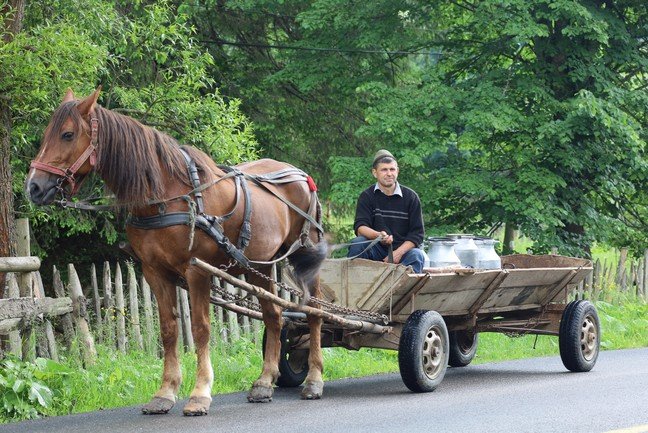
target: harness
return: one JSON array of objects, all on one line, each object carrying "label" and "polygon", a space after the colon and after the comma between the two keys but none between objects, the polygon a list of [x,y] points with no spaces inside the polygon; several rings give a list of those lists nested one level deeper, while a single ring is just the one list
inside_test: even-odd
[{"label": "harness", "polygon": [[[133,227],[146,230],[157,229],[178,225],[189,225],[192,229],[189,250],[193,244],[193,230],[196,226],[210,236],[225,253],[245,268],[249,268],[253,265],[264,265],[276,263],[287,257],[299,248],[312,246],[309,236],[311,225],[318,230],[318,241],[322,239],[323,229],[320,223],[321,216],[317,194],[317,189],[312,178],[301,170],[292,167],[261,175],[245,173],[235,167],[218,165],[226,174],[215,181],[205,184],[200,184],[196,163],[185,149],[181,148],[181,152],[186,162],[189,178],[194,189],[183,196],[148,203],[158,205],[158,215],[141,217],[133,215],[129,216],[127,223]],[[252,261],[245,256],[244,252],[251,238],[252,228],[250,221],[252,209],[249,181],[276,197],[304,218],[304,223],[298,240],[295,241],[284,255],[272,261]],[[235,203],[231,211],[221,216],[209,215],[205,213],[202,191],[215,184],[229,178],[233,179],[235,186]],[[311,192],[311,201],[309,211],[305,212],[265,184],[282,184],[306,180]],[[225,234],[222,224],[232,217],[241,199],[241,194],[244,198],[243,220],[236,247]],[[183,199],[188,203],[189,212],[166,212],[166,203],[176,199]],[[312,216],[315,211],[317,220]]]},{"label": "harness", "polygon": [[[291,167],[265,174],[247,174],[237,168],[223,165],[218,166],[226,174],[211,182],[201,185],[196,163],[184,147],[179,148],[185,160],[188,174],[193,189],[186,194],[167,199],[149,201],[147,205],[158,205],[158,214],[144,217],[130,215],[125,223],[139,229],[150,230],[164,228],[176,225],[186,225],[191,227],[189,250],[193,248],[194,230],[196,226],[211,237],[224,252],[243,267],[249,268],[253,265],[269,265],[283,260],[299,248],[313,246],[309,236],[311,226],[315,227],[318,233],[318,243],[323,237],[323,229],[321,225],[321,208],[317,195],[317,188],[313,179],[301,170]],[[304,218],[304,223],[299,237],[283,256],[271,261],[252,261],[245,256],[244,252],[250,241],[252,230],[251,223],[252,203],[249,182],[270,193]],[[85,178],[77,175],[78,170],[88,161],[94,170],[97,156],[99,122],[93,110],[89,113],[91,128],[89,146],[70,167],[65,169],[34,160],[29,167],[59,176],[57,183],[57,189],[62,195],[60,206],[91,210],[107,210],[115,206],[101,206],[69,202],[69,197],[75,195]],[[226,179],[233,179],[235,186],[235,203],[231,211],[221,217],[205,214],[203,194],[204,190]],[[284,184],[298,181],[307,181],[311,195],[309,211],[305,212],[266,184]],[[222,224],[232,217],[241,199],[242,195],[244,200],[243,220],[236,246],[225,235]],[[190,209],[186,212],[166,212],[167,203],[180,199],[186,201]],[[69,194],[64,188],[66,181],[70,186]]]}]

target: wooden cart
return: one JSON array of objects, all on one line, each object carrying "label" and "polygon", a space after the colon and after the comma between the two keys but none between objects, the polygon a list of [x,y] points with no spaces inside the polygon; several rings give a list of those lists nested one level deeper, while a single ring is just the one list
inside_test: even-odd
[{"label": "wooden cart", "polygon": [[[355,350],[366,347],[398,350],[401,377],[408,388],[415,392],[433,391],[442,381],[448,365],[458,367],[468,365],[476,353],[479,332],[500,332],[508,334],[537,334],[558,336],[561,358],[566,368],[577,373],[593,369],[599,350],[600,330],[598,316],[594,305],[587,301],[579,300],[567,303],[569,293],[593,270],[590,260],[552,255],[513,255],[502,257],[503,270],[444,269],[414,274],[409,267],[360,259],[330,259],[325,261],[321,273],[321,285],[325,300],[344,308],[339,312],[323,312],[322,346],[327,347],[342,347]],[[310,308],[275,297],[278,304],[290,310],[284,314],[279,386],[299,386],[307,376],[308,328],[303,312],[312,312]],[[262,297],[273,296],[266,293],[254,293],[258,288],[237,284],[243,289]],[[209,271],[215,270],[202,262],[200,266]]]}]

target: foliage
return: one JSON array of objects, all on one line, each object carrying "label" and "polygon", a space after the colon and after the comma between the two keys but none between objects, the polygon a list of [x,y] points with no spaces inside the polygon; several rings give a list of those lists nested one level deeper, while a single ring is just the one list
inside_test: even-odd
[{"label": "foliage", "polygon": [[[0,78],[0,92],[10,98],[14,127],[12,133],[13,151],[12,166],[17,213],[30,218],[36,240],[35,251],[42,256],[54,251],[64,242],[75,252],[88,244],[84,240],[90,232],[95,234],[94,245],[102,253],[83,257],[88,261],[104,259],[116,253],[115,247],[105,247],[116,242],[123,231],[124,216],[107,213],[87,213],[49,208],[35,208],[21,194],[29,163],[35,154],[50,114],[54,110],[67,87],[73,88],[79,96],[85,96],[98,84],[104,86],[100,102],[104,106],[134,117],[146,124],[168,132],[183,143],[194,145],[210,153],[218,162],[235,163],[256,157],[257,147],[249,121],[240,113],[238,100],[224,101],[207,71],[215,60],[196,43],[194,32],[183,14],[176,13],[174,7],[165,1],[156,3],[89,0],[74,1],[59,0],[54,2],[33,1],[27,3],[24,30],[12,43],[0,45],[0,70],[13,72]],[[96,179],[84,187],[80,196],[99,197],[105,195],[100,182]]]},{"label": "foliage", "polygon": [[0,360],[0,422],[14,420],[32,419],[46,413],[54,401],[54,395],[47,382],[62,373],[59,365],[50,360],[39,358],[33,363],[25,363],[11,356]]},{"label": "foliage", "polygon": [[219,61],[213,68],[227,93],[242,97],[244,109],[255,123],[265,153],[301,164],[326,160],[330,163],[313,167],[321,179],[334,212],[348,213],[364,181],[354,176],[367,168],[365,157],[386,146],[400,159],[402,182],[416,188],[422,198],[427,225],[432,232],[450,228],[485,234],[506,223],[518,226],[535,241],[534,252],[544,252],[555,246],[564,254],[588,255],[593,240],[642,249],[646,242],[647,200],[644,185],[648,177],[645,151],[647,58],[645,49],[647,6],[632,0],[611,3],[577,1],[433,2],[378,1],[365,4],[346,0],[283,2],[231,0],[197,5],[193,2],[179,2]]}]

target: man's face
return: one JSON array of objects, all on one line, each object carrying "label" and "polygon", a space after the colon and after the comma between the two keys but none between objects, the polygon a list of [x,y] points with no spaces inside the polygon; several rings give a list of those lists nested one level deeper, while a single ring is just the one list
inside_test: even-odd
[{"label": "man's face", "polygon": [[372,169],[372,173],[381,187],[390,188],[394,186],[397,180],[399,169],[396,161],[388,163],[379,163],[375,169]]}]

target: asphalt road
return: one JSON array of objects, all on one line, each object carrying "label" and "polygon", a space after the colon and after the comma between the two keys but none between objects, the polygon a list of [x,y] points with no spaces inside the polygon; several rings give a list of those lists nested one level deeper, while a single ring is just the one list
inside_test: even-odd
[{"label": "asphalt road", "polygon": [[0,432],[67,433],[127,433],[142,432],[167,433],[242,432],[373,433],[416,432],[434,433],[447,432],[606,432],[619,429],[634,433],[648,432],[648,349],[602,352],[594,369],[588,373],[571,373],[566,371],[558,357],[530,359],[449,369],[443,382],[434,393],[414,394],[408,391],[397,374],[383,375],[327,382],[323,399],[318,401],[300,401],[297,389],[277,389],[273,403],[251,404],[246,402],[245,392],[214,397],[209,416],[190,419],[181,415],[183,402],[179,402],[167,416],[141,416],[139,406],[18,423],[0,426]]}]

